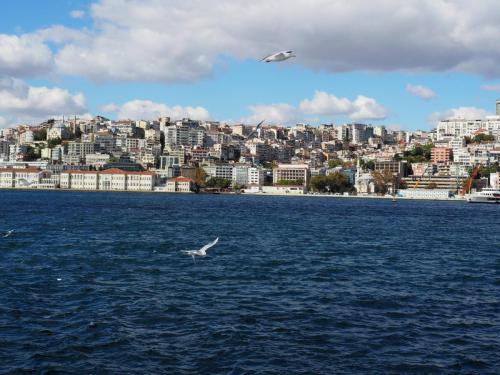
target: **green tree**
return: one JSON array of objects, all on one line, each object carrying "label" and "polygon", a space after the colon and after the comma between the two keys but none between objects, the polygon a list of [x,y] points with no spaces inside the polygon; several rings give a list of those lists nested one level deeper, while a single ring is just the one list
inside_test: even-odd
[{"label": "green tree", "polygon": [[332,159],[328,161],[328,168],[334,168],[339,166],[343,166],[343,160],[341,159]]},{"label": "green tree", "polygon": [[39,157],[40,159],[40,151],[28,145],[26,153],[24,154],[23,159],[25,161],[33,161],[38,159]]},{"label": "green tree", "polygon": [[33,132],[34,140],[37,141],[42,141],[46,140],[47,136],[47,129],[45,128],[41,128],[34,131]]},{"label": "green tree", "polygon": [[298,180],[278,180],[276,184],[276,185],[281,186],[297,186],[305,184],[303,183],[305,182],[301,179],[296,179]]},{"label": "green tree", "polygon": [[322,192],[341,193],[354,191],[354,188],[350,182],[347,176],[338,172],[329,174],[328,176],[316,176],[312,177],[310,182],[310,186],[313,191]]},{"label": "green tree", "polygon": [[206,186],[210,188],[217,188],[222,189],[229,188],[231,185],[231,181],[220,177],[210,177],[206,182]]},{"label": "green tree", "polygon": [[375,168],[375,164],[374,160],[368,160],[360,159],[360,164],[361,168],[371,170],[373,171]]},{"label": "green tree", "polygon": [[487,134],[478,134],[472,138],[472,142],[476,143],[480,143],[489,142],[495,141],[495,137],[493,135]]},{"label": "green tree", "polygon": [[53,148],[57,145],[63,144],[61,138],[54,138],[56,139],[52,139],[48,140],[47,145],[48,143],[48,148]]}]

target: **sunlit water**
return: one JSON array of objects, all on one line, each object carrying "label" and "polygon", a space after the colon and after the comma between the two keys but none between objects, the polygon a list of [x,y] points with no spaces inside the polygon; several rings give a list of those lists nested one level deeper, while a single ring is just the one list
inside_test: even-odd
[{"label": "sunlit water", "polygon": [[[15,227],[14,235],[0,239],[0,373],[75,373],[264,374],[401,373],[498,373],[500,362],[500,206],[459,203],[320,198],[316,197],[260,197],[250,196],[0,191],[0,233]],[[198,248],[219,236],[220,240],[206,258],[198,259],[196,264],[179,250]]]}]

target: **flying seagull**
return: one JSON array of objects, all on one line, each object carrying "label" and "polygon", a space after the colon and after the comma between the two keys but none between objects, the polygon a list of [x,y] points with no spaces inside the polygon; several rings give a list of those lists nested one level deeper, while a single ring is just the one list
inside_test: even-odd
[{"label": "flying seagull", "polygon": [[286,60],[292,57],[296,57],[297,56],[293,54],[293,51],[283,51],[267,56],[260,60],[260,61],[269,62],[278,62]]},{"label": "flying seagull", "polygon": [[12,230],[8,230],[3,236],[3,238],[9,237],[14,231],[13,228]]},{"label": "flying seagull", "polygon": [[219,238],[217,237],[216,239],[208,244],[207,244],[198,250],[182,250],[182,254],[183,253],[192,257],[193,258],[193,262],[196,263],[195,258],[195,256],[199,256],[203,257],[207,255],[206,251],[217,243]]},{"label": "flying seagull", "polygon": [[258,123],[255,129],[251,131],[251,132],[248,136],[247,138],[250,139],[250,138],[254,133],[258,133],[257,132],[261,126],[264,122],[266,120],[263,120],[259,123]]}]

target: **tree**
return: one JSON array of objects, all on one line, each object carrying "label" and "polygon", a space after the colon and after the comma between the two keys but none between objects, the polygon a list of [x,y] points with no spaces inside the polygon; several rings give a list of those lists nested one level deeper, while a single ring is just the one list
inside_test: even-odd
[{"label": "tree", "polygon": [[231,181],[220,177],[212,177],[207,180],[206,185],[207,187],[214,188],[224,189],[230,187],[231,185]]},{"label": "tree", "polygon": [[28,145],[26,153],[24,154],[23,159],[25,161],[32,161],[37,160],[40,156],[40,155],[39,151]]},{"label": "tree", "polygon": [[57,145],[63,144],[61,138],[55,138],[53,139],[48,140],[47,145],[48,143],[48,148],[53,148]]},{"label": "tree", "polygon": [[367,169],[373,171],[375,168],[375,164],[374,160],[369,160],[365,161],[364,159],[360,159],[360,165],[363,169]]},{"label": "tree", "polygon": [[205,184],[206,179],[207,175],[203,168],[199,167],[196,167],[194,180],[196,185],[200,186],[204,186]]},{"label": "tree", "polygon": [[472,142],[476,143],[480,143],[489,142],[495,141],[495,137],[493,135],[487,134],[478,134],[472,138]]},{"label": "tree", "polygon": [[47,136],[47,129],[45,128],[40,128],[40,129],[33,131],[34,140],[37,141],[42,141],[46,140]]},{"label": "tree", "polygon": [[329,174],[328,176],[316,176],[312,177],[310,183],[311,189],[315,191],[322,192],[341,193],[354,191],[354,188],[350,182],[347,176],[338,172]]},{"label": "tree", "polygon": [[332,159],[328,161],[328,168],[332,169],[333,168],[344,165],[343,164],[343,160],[341,159]]},{"label": "tree", "polygon": [[382,194],[386,194],[390,185],[392,185],[394,181],[394,177],[393,173],[388,170],[384,170],[380,171],[375,171],[372,175],[374,180],[375,186],[376,191]]},{"label": "tree", "polygon": [[276,184],[276,185],[281,186],[297,186],[305,184],[303,183],[305,182],[301,179],[296,179],[298,180],[278,180]]}]

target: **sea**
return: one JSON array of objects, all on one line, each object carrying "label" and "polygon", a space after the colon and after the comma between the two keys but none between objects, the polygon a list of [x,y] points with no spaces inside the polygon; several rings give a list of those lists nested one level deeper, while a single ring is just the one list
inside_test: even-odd
[{"label": "sea", "polygon": [[[0,374],[499,374],[500,361],[500,206],[453,202],[306,197],[42,191],[5,191],[0,192]],[[220,241],[195,263],[180,250],[199,248],[218,237]],[[2,237],[10,229],[16,230],[9,237]]]}]

